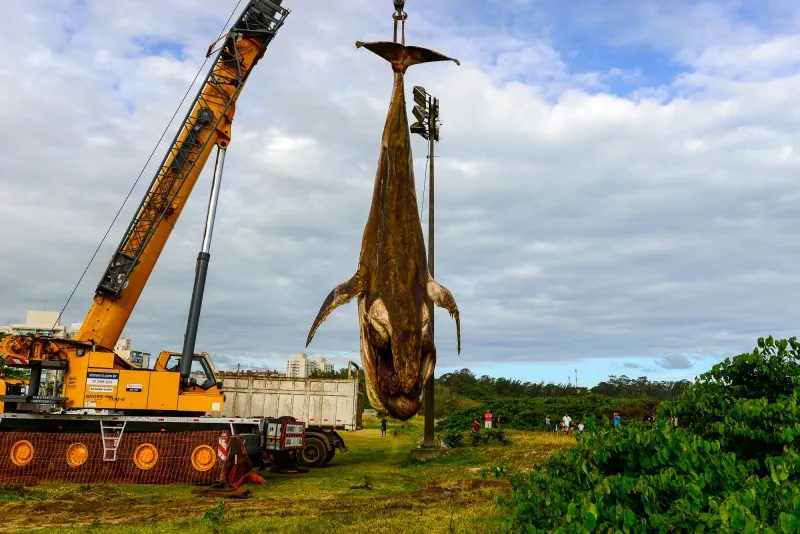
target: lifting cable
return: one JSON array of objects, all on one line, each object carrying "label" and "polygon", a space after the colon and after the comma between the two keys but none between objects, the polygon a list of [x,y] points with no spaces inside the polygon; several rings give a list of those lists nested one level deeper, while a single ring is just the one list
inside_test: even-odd
[{"label": "lifting cable", "polygon": [[[204,68],[209,58],[206,57],[186,91],[168,123],[141,170],[104,235],[93,254],[59,314],[57,319],[50,331],[53,332],[60,321],[65,310],[78,288],[117,220],[151,160],[173,122],[185,100]],[[242,0],[238,0],[223,28],[220,33],[220,37],[223,35],[233,16],[237,11]]]}]

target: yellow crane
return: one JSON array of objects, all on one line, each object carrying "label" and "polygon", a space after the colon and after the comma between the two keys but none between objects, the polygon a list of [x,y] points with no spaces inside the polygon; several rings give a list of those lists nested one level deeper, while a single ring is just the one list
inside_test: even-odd
[{"label": "yellow crane", "polygon": [[[0,341],[0,353],[8,366],[30,368],[31,376],[27,394],[8,394],[0,384],[0,480],[128,480],[153,482],[208,481],[215,476],[217,438],[222,430],[241,437],[253,462],[276,463],[303,447],[304,425],[287,418],[220,418],[226,400],[209,355],[194,352],[222,171],[237,100],[252,71],[290,12],[277,0],[250,0],[232,27],[209,47],[207,58],[216,52],[214,62],[131,222],[97,286],[92,304],[75,339],[56,339],[33,335],[9,336]],[[153,369],[142,369],[120,358],[113,350],[214,147],[217,152],[202,247],[197,259],[195,279],[182,353],[160,352]],[[39,394],[42,369],[64,372],[61,395],[47,397]]]}]

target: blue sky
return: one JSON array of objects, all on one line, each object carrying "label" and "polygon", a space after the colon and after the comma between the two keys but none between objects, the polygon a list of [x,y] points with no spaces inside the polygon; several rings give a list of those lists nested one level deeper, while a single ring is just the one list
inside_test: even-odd
[{"label": "blue sky", "polygon": [[144,35],[133,39],[138,48],[137,55],[142,56],[160,56],[174,58],[180,60],[185,59],[185,50],[184,43],[174,40],[155,35],[155,36]]}]

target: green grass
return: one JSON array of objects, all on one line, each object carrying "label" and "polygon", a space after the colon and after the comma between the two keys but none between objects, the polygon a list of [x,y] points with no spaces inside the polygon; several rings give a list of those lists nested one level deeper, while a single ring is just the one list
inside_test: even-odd
[{"label": "green grass", "polygon": [[484,480],[481,474],[496,464],[513,469],[529,468],[561,447],[574,443],[574,439],[551,434],[508,431],[513,444],[453,449],[443,457],[423,463],[409,461],[409,451],[422,433],[421,418],[417,418],[396,438],[390,431],[401,423],[390,421],[388,437],[381,437],[377,419],[365,421],[367,429],[344,436],[350,451],[337,454],[331,464],[305,474],[285,475],[262,473],[267,482],[263,486],[249,485],[252,495],[248,500],[226,500],[220,521],[219,498],[193,496],[189,486],[81,485],[43,485],[30,488],[0,487],[0,504],[5,512],[0,531],[29,532],[60,532],[65,528],[82,532],[146,533],[167,532],[214,532],[239,533],[262,532],[367,532],[371,534],[417,532],[498,532],[502,514],[493,497],[508,492],[507,483],[490,477]]}]

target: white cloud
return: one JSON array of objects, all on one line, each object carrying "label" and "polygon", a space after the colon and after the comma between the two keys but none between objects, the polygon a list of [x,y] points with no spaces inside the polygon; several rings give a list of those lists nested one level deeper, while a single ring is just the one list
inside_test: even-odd
[{"label": "white cloud", "polygon": [[688,369],[692,368],[692,363],[686,355],[680,354],[674,354],[665,356],[656,362],[659,366],[665,369]]},{"label": "white cloud", "polygon": [[[560,54],[535,26],[527,38],[498,26],[462,25],[450,1],[440,7],[408,5],[407,42],[429,47],[462,60],[462,67],[447,63],[416,66],[408,71],[406,85],[423,85],[442,100],[442,142],[437,145],[436,279],[451,289],[462,311],[463,351],[456,357],[454,325],[444,311],[436,312],[439,365],[451,367],[491,361],[537,362],[617,357],[646,364],[676,354],[749,350],[759,335],[790,335],[800,280],[793,270],[800,257],[796,244],[800,68],[790,29],[779,33],[739,21],[724,4],[705,3],[684,11],[651,2],[626,15],[624,6],[612,7],[607,17],[636,17],[641,24],[609,40],[667,51],[686,68],[671,84],[641,85],[626,98],[602,89],[612,76],[647,83],[634,69],[609,64],[607,72],[572,72],[568,50]],[[371,195],[380,137],[392,82],[388,64],[353,45],[356,40],[391,38],[390,8],[363,0],[329,9],[323,0],[285,1],[293,12],[250,79],[237,106],[219,210],[198,347],[228,362],[283,365],[286,355],[302,350],[310,324],[327,292],[354,272]],[[8,53],[0,67],[5,106],[0,107],[0,180],[3,194],[0,322],[19,322],[26,310],[65,301],[235,2],[164,2],[156,12],[133,2],[89,2],[75,11],[47,1],[11,0],[4,4],[10,23],[0,42]],[[138,348],[154,351],[180,348],[207,199],[209,164],[126,329]],[[67,311],[64,323],[81,321],[99,277],[166,148],[161,145]],[[333,313],[316,335],[311,352],[348,352],[359,345],[354,303]],[[183,56],[142,57],[137,39],[146,35],[183,44]],[[414,138],[415,167],[420,201],[427,147]],[[591,11],[575,23],[600,24]]]}]

